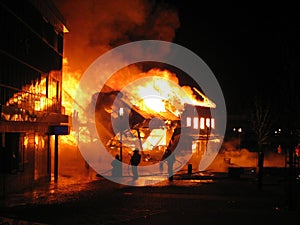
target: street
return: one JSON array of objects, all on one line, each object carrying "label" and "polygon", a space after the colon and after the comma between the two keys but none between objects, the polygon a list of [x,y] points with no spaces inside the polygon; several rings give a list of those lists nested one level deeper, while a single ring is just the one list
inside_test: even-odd
[{"label": "street", "polygon": [[[284,180],[278,177],[272,177],[265,179],[265,183],[262,189],[258,190],[255,176],[251,176],[235,178],[228,177],[226,173],[220,174],[211,174],[211,180],[207,175],[202,180],[199,176],[186,179],[178,175],[172,183],[166,180],[153,184],[138,187],[121,185],[110,181],[102,177],[90,182],[65,185],[55,184],[39,187],[32,191],[14,196],[2,202],[0,214],[0,218],[14,218],[17,222],[19,220],[37,222],[32,224],[84,224],[88,225],[113,224],[202,224],[286,224],[298,221],[299,209],[289,210],[287,206]],[[14,224],[22,224],[15,222]]]}]

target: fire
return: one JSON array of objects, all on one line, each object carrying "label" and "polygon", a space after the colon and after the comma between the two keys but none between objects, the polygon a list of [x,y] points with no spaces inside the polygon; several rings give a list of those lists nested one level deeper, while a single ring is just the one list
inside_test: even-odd
[{"label": "fire", "polygon": [[[114,74],[106,81],[106,85],[113,90],[122,92],[124,96],[121,98],[126,102],[142,111],[155,115],[162,113],[168,113],[165,115],[172,115],[172,118],[180,118],[186,104],[190,104],[214,108],[215,104],[207,97],[197,89],[189,86],[179,86],[179,80],[175,73],[165,69],[154,68],[145,72],[140,70],[139,68],[131,65],[121,70]],[[63,74],[63,96],[62,103],[65,108],[66,114],[72,115],[74,120],[74,116],[78,118],[79,124],[76,131],[80,134],[80,141],[89,142],[93,141],[93,137],[92,132],[86,129],[86,124],[92,122],[93,118],[88,118],[92,121],[82,121],[81,116],[87,114],[89,109],[89,105],[81,105],[81,99],[74,99],[75,97],[79,80],[81,76],[81,71],[71,72],[68,65],[68,61],[65,57],[64,61]],[[61,137],[61,141],[70,144],[76,144],[76,139],[75,130],[74,128],[69,136]],[[92,96],[87,96],[84,92],[79,96],[83,99],[92,101]],[[77,104],[77,112],[72,112],[73,104]],[[112,109],[106,109],[106,111],[112,112]],[[91,101],[91,106],[94,106]]]},{"label": "fire", "polygon": [[[83,108],[81,112],[72,112],[73,104],[77,104],[77,101],[75,100],[75,96],[78,85],[78,82],[82,74],[81,71],[71,71],[69,67],[68,60],[67,58],[63,58],[63,70],[62,83],[63,85],[62,90],[63,88],[62,97],[62,104],[65,108],[65,114],[69,115],[74,117],[75,116],[84,112]],[[64,143],[74,146],[76,145],[76,134],[74,128],[71,128],[70,134],[66,136],[61,136],[60,139],[61,142]],[[86,128],[82,128],[82,132],[88,136],[88,132]]]},{"label": "fire", "polygon": [[[170,113],[178,119],[183,110],[186,103],[210,107],[215,107],[214,103],[198,90],[187,86],[180,86],[178,78],[175,74],[167,70],[155,68],[145,72],[140,71],[137,67],[130,66],[114,74],[106,83],[107,86],[112,87],[117,91],[122,91],[130,104],[149,114]],[[74,118],[78,117],[79,124],[76,132],[80,132],[81,138],[87,142],[91,141],[91,135],[85,124],[92,121],[82,121],[81,116],[87,113],[87,105],[81,105],[81,99],[75,99],[78,84],[82,74],[81,71],[71,72],[69,67],[67,57],[63,59],[62,105],[65,109],[65,114]],[[24,87],[22,92],[15,93],[13,97],[8,101],[7,105],[18,105],[19,108],[27,108],[28,110],[41,111],[47,110],[47,107],[55,106],[57,94],[56,89],[56,83],[50,80],[44,75],[41,80]],[[60,137],[61,142],[76,145],[76,140],[75,129],[71,129],[71,135]],[[83,92],[80,97],[84,99],[92,99]],[[74,103],[79,106],[77,112],[72,112]],[[195,92],[202,98],[202,100],[196,99]],[[56,73],[55,70],[50,73]],[[22,105],[26,102],[26,106]]]},{"label": "fire", "polygon": [[[190,104],[208,107],[215,108],[215,104],[207,97],[194,87],[193,89],[189,86],[180,86],[177,76],[173,73],[168,70],[163,70],[155,68],[150,70],[147,72],[142,72],[132,77],[139,78],[132,82],[129,82],[128,86],[122,90],[131,103],[133,105],[137,107],[141,110],[146,111],[150,113],[170,112],[177,117],[180,117],[180,115],[184,109],[184,104]],[[195,92],[202,98],[201,100],[197,99]],[[121,83],[127,83],[125,79],[125,81]]]},{"label": "fire", "polygon": [[157,112],[166,112],[165,104],[164,104],[163,100],[156,97],[156,96],[152,96],[148,98],[146,98],[143,100],[145,107],[145,109],[146,111],[153,110]]},{"label": "fire", "polygon": [[[19,108],[25,109],[31,111],[45,111],[49,108],[53,107],[57,103],[56,99],[57,95],[56,88],[57,90],[56,83],[57,82],[52,82],[48,80],[46,75],[42,75],[40,80],[35,82],[34,84],[34,82],[30,85],[23,86],[21,90],[13,95],[14,96],[10,98],[7,103],[8,106],[16,106]],[[52,71],[49,73],[53,73],[54,74],[58,72],[56,71]],[[47,82],[48,82],[48,89],[47,86]]]},{"label": "fire", "polygon": [[81,71],[77,71],[71,72],[69,67],[68,60],[69,59],[65,58],[63,60],[63,86],[62,100],[62,104],[65,108],[65,113],[69,115],[72,115],[72,109],[74,102],[76,91],[78,84],[78,82],[82,74]]}]

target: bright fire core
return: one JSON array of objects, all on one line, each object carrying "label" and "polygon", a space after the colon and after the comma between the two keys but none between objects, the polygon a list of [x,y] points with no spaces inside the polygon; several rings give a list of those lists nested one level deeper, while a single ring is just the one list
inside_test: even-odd
[{"label": "bright fire core", "polygon": [[145,106],[148,110],[150,110],[155,111],[159,113],[160,112],[166,112],[165,104],[164,103],[162,99],[155,97],[149,97],[151,98],[147,98],[143,99]]}]

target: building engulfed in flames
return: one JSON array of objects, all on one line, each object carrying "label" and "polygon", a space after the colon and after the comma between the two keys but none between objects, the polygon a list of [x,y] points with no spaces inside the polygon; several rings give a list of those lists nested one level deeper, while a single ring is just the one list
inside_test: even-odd
[{"label": "building engulfed in flames", "polygon": [[[180,93],[172,83],[160,76],[163,73],[172,73],[168,71],[162,71],[158,69],[152,69],[157,76],[152,76],[144,80],[121,91],[117,91],[109,86],[105,86],[100,93],[94,94],[97,99],[95,113],[95,117],[97,130],[102,142],[106,144],[107,151],[113,155],[120,154],[123,162],[128,164],[133,150],[137,148],[141,150],[142,158],[142,165],[147,165],[161,161],[164,152],[169,144],[173,142],[173,148],[179,148],[180,153],[192,155],[190,162],[196,169],[202,156],[207,149],[207,144],[211,134],[212,129],[215,129],[215,120],[211,115],[211,110],[216,107],[214,103],[198,90],[191,87],[185,87],[188,91]],[[119,78],[119,82],[124,83],[124,81]],[[141,94],[144,91],[145,95]]]},{"label": "building engulfed in flames", "polygon": [[0,74],[0,109],[1,113],[0,128],[0,196],[28,187],[38,180],[51,177],[53,152],[57,147],[57,135],[69,133],[69,118],[64,113],[64,108],[62,104],[62,75],[63,43],[64,33],[66,29],[64,19],[51,1],[37,1],[33,0],[15,1],[1,0],[0,7],[2,40],[0,44],[0,55],[1,61]]}]

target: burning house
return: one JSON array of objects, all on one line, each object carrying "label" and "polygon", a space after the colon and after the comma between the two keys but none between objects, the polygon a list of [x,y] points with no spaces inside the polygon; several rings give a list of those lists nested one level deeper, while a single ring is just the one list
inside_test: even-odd
[{"label": "burning house", "polygon": [[[160,161],[164,152],[169,144],[173,141],[181,154],[187,154],[192,155],[191,162],[196,169],[202,156],[206,150],[208,141],[215,126],[215,120],[211,115],[211,110],[216,107],[214,103],[197,89],[190,87],[182,87],[170,81],[171,72],[157,69],[153,69],[147,72],[153,76],[146,76],[136,83],[130,84],[121,90],[117,91],[109,86],[105,86],[100,93],[95,94],[97,97],[95,111],[95,115],[97,130],[102,142],[106,144],[107,151],[113,156],[117,154],[121,154],[122,161],[128,163],[132,152],[135,148],[139,148],[142,155],[142,165],[154,164]],[[161,75],[165,73],[170,73],[168,79]]]},{"label": "burning house", "polygon": [[33,183],[45,178],[49,179],[53,170],[52,163],[54,164],[54,176],[57,172],[58,135],[64,135],[69,133],[69,118],[64,113],[64,108],[62,104],[62,69],[64,32],[66,31],[64,19],[51,1],[42,1],[28,0],[20,1],[0,0],[1,34],[0,55],[1,59],[0,76],[0,109],[1,113],[0,128],[0,196],[30,187]]}]

